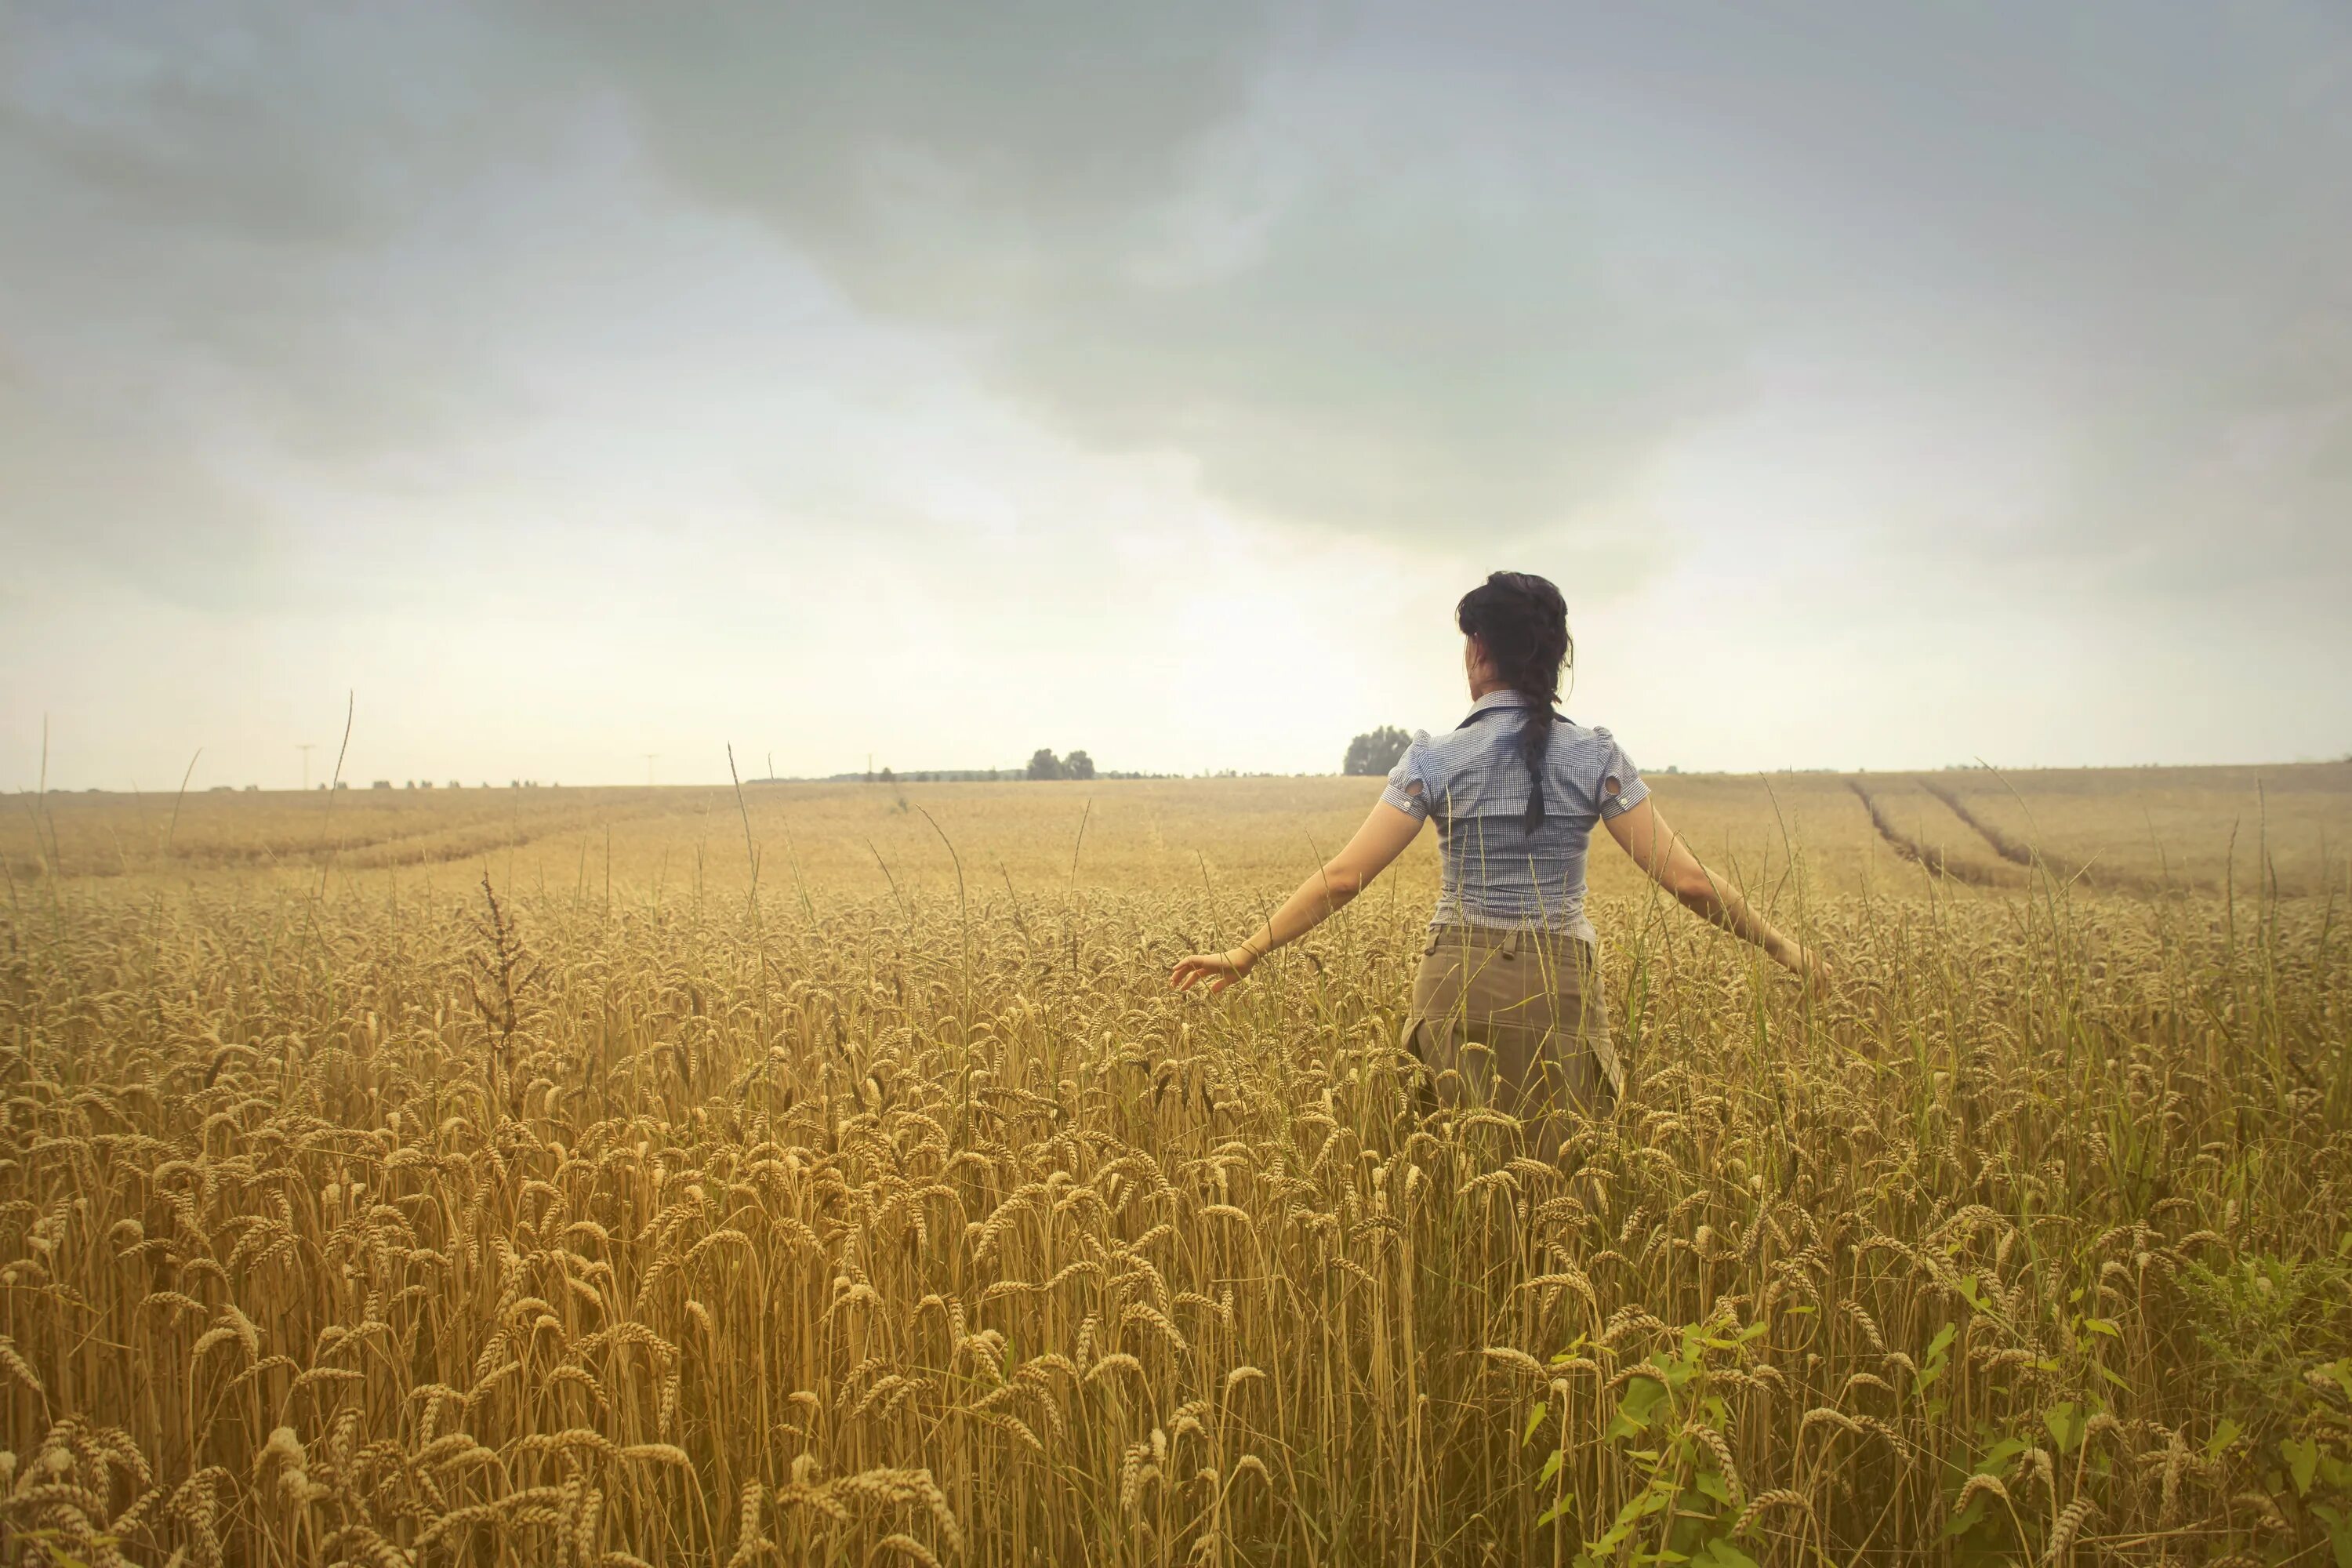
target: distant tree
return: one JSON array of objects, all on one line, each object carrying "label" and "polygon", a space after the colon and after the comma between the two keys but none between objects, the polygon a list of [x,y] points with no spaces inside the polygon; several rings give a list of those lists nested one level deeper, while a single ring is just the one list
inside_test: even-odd
[{"label": "distant tree", "polygon": [[883,784],[887,785],[893,784],[896,781],[892,770],[887,765],[880,770],[879,780]]},{"label": "distant tree", "polygon": [[1062,762],[1063,776],[1075,780],[1093,780],[1096,776],[1096,768],[1088,753],[1083,750],[1074,750]]},{"label": "distant tree", "polygon": [[1026,767],[1026,776],[1032,780],[1053,780],[1064,777],[1063,765],[1050,749],[1041,748],[1033,754]]},{"label": "distant tree", "polygon": [[1411,744],[1411,738],[1405,731],[1391,726],[1383,726],[1358,735],[1349,742],[1343,766],[1343,773],[1349,775],[1364,776],[1387,774]]}]

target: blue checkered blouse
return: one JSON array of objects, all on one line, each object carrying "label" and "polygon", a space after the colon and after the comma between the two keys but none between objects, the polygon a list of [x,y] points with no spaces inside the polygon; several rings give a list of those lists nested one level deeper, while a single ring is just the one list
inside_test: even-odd
[{"label": "blue checkered blouse", "polygon": [[1648,787],[1609,731],[1556,719],[1543,762],[1545,816],[1531,834],[1524,826],[1532,782],[1517,745],[1522,715],[1490,710],[1527,709],[1529,700],[1515,691],[1496,690],[1476,700],[1462,726],[1437,736],[1419,731],[1391,775],[1381,799],[1418,820],[1434,818],[1440,836],[1443,889],[1431,923],[1538,929],[1591,939],[1584,910],[1588,842],[1595,823],[1628,810],[1648,795]]}]

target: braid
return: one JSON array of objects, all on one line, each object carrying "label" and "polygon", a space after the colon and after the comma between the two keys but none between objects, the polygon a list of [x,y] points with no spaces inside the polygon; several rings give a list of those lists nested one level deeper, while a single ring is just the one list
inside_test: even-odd
[{"label": "braid", "polygon": [[1546,579],[1528,574],[1496,572],[1457,605],[1457,624],[1464,634],[1477,637],[1498,677],[1529,700],[1519,735],[1520,753],[1529,773],[1530,795],[1523,822],[1530,834],[1544,819],[1543,763],[1553,725],[1561,669],[1572,657],[1572,642],[1566,623],[1566,605],[1557,587]]}]

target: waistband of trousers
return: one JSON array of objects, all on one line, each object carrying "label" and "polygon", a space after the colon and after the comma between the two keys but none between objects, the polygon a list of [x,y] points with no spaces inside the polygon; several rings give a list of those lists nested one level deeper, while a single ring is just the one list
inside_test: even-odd
[{"label": "waistband of trousers", "polygon": [[1580,933],[1529,926],[1490,926],[1454,921],[1443,921],[1431,924],[1427,931],[1439,946],[1458,945],[1512,952],[1527,950],[1544,951],[1562,959],[1591,955],[1598,950],[1594,940]]}]

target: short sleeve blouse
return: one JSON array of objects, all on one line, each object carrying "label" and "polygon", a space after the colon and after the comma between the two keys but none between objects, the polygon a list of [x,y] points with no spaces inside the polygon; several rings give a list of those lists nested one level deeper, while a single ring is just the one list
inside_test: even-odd
[{"label": "short sleeve blouse", "polygon": [[1582,936],[1591,931],[1583,912],[1589,837],[1594,825],[1629,811],[1648,796],[1648,785],[1609,731],[1556,717],[1539,766],[1544,814],[1528,819],[1532,781],[1519,742],[1528,701],[1515,692],[1503,689],[1479,698],[1463,724],[1439,734],[1417,731],[1388,776],[1382,802],[1417,821],[1433,820],[1439,831],[1441,889],[1432,921],[1513,928],[1532,925]]},{"label": "short sleeve blouse", "polygon": [[1418,821],[1424,821],[1430,816],[1429,790],[1423,766],[1430,738],[1426,730],[1415,731],[1408,746],[1390,773],[1381,800]]}]

